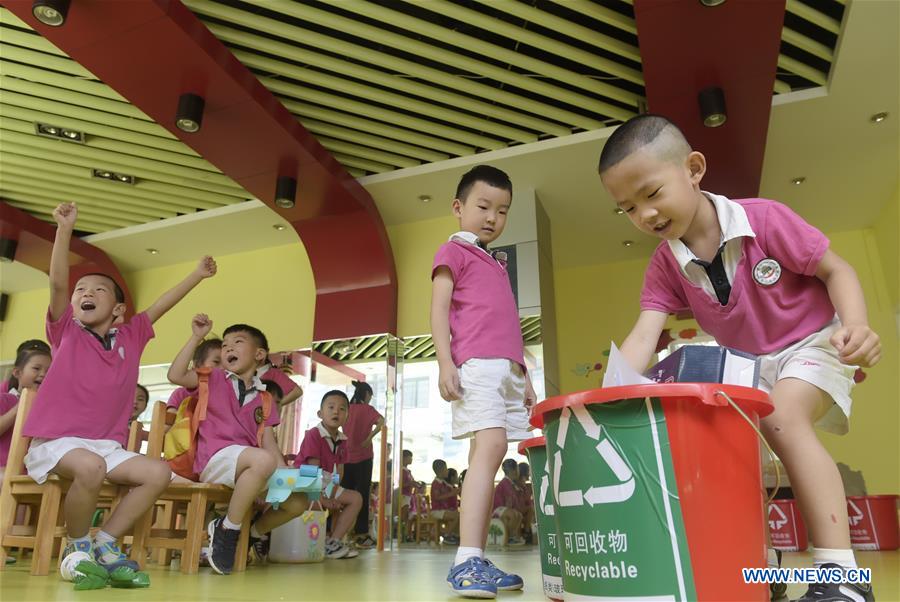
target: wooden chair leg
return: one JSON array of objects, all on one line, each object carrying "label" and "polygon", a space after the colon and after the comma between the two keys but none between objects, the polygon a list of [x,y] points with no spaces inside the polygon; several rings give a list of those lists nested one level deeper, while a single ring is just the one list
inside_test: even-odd
[{"label": "wooden chair leg", "polygon": [[184,546],[181,556],[181,573],[186,574],[196,574],[199,570],[199,557],[205,531],[203,521],[205,515],[208,498],[204,491],[193,492],[188,507],[187,516],[185,521],[187,530]]},{"label": "wooden chair leg", "polygon": [[53,548],[53,541],[62,498],[62,488],[58,482],[47,483],[43,494],[39,512],[35,537],[35,546],[32,561],[31,574],[35,576],[48,575]]},{"label": "wooden chair leg", "polygon": [[150,534],[153,520],[154,507],[151,507],[147,512],[136,520],[133,529],[130,557],[131,560],[138,563],[139,567],[143,569],[146,565],[147,557],[146,541]]},{"label": "wooden chair leg", "polygon": [[[159,513],[158,518],[159,528],[172,531],[175,527],[175,502],[171,501],[166,501]],[[172,550],[168,548],[159,548],[157,556],[157,562],[161,565],[166,567],[170,565],[172,557]]]},{"label": "wooden chair leg", "polygon": [[253,515],[252,505],[244,517],[242,524],[241,533],[238,540],[233,572],[242,572],[246,570],[248,557],[249,539],[249,530]]}]

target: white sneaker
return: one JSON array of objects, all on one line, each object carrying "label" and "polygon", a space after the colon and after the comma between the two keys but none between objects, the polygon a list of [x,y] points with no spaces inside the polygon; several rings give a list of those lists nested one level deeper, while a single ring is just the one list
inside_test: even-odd
[{"label": "white sneaker", "polygon": [[338,559],[348,557],[352,550],[341,542],[332,538],[327,538],[325,546],[325,556],[332,559]]}]

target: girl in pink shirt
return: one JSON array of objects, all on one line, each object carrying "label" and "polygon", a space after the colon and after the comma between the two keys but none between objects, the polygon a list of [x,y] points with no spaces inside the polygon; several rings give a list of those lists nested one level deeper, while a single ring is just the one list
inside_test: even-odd
[{"label": "girl in pink shirt", "polygon": [[[824,235],[780,203],[761,199],[734,201],[702,192],[699,186],[707,167],[704,155],[693,150],[677,127],[662,116],[641,115],[620,126],[605,144],[598,166],[602,182],[618,205],[640,231],[663,240],[654,255],[646,275],[639,319],[622,345],[622,354],[637,371],[645,370],[670,313],[689,306],[705,330],[738,349],[761,355],[761,382],[770,392],[775,411],[761,420],[762,431],[785,466],[806,521],[815,536],[814,565],[847,569],[857,568],[851,547],[844,490],[838,469],[814,431],[814,423],[830,414],[849,415],[849,396],[856,365],[873,366],[881,357],[880,337],[869,328],[863,291],[853,268],[830,249]],[[812,583],[802,600],[872,600],[871,587],[852,583]],[[774,549],[769,551],[770,563],[777,565]]]},{"label": "girl in pink shirt", "polygon": [[[197,347],[194,352],[192,360],[192,368],[195,369],[199,367],[212,369],[220,366],[221,362],[221,349],[222,343],[221,339],[215,338],[203,340]],[[167,402],[167,412],[176,413],[182,401],[190,396],[190,391],[182,386],[172,392]]]},{"label": "girl in pink shirt", "polygon": [[372,441],[384,426],[384,419],[378,411],[370,405],[373,395],[372,386],[365,382],[351,381],[355,391],[350,401],[348,418],[342,429],[347,437],[347,451],[343,487],[357,491],[362,496],[363,504],[354,526],[357,537],[357,546],[363,548],[372,548],[376,543],[369,534],[369,495],[372,479],[374,452]]},{"label": "girl in pink shirt", "polygon": [[8,381],[8,391],[0,394],[0,483],[2,483],[11,443],[13,427],[17,413],[17,405],[21,391],[29,390],[33,393],[37,391],[46,374],[51,362],[51,354],[49,348],[33,347],[19,352],[15,361],[11,377]]}]

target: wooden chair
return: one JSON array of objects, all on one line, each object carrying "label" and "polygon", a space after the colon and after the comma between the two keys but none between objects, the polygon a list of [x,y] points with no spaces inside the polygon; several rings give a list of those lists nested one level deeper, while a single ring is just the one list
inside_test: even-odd
[{"label": "wooden chair", "polygon": [[[179,550],[181,554],[181,572],[187,574],[198,573],[200,550],[206,534],[205,514],[209,503],[229,503],[233,490],[223,485],[173,481],[167,489],[159,498],[159,502],[173,502],[172,510],[165,513],[161,519],[163,527],[153,526],[153,510],[148,511],[135,525],[135,542],[132,547],[132,559],[140,563],[146,557],[147,548],[159,550],[163,558],[168,559],[170,550]],[[164,438],[166,430],[166,404],[158,401],[153,409],[147,456],[154,458],[162,458]],[[234,568],[235,573],[245,570],[248,556],[249,530],[252,514],[252,507],[243,519],[241,533],[237,546]],[[176,513],[173,505],[186,502],[187,508],[184,529],[176,528]]]},{"label": "wooden chair", "polygon": [[[33,403],[34,394],[27,390],[22,392],[13,429],[11,445],[0,498],[0,558],[5,558],[10,547],[33,549],[31,575],[45,575],[49,573],[51,558],[55,547],[53,543],[55,538],[61,538],[65,536],[61,510],[63,500],[71,482],[52,473],[43,484],[38,484],[26,474],[23,462],[32,438],[22,436],[22,430]],[[128,489],[107,481],[102,485],[97,503],[113,508]],[[16,508],[20,503],[37,508],[37,518],[34,524],[15,525]],[[129,443],[133,445],[135,432],[133,428]],[[0,563],[1,571],[6,563]]]},{"label": "wooden chair", "polygon": [[419,509],[415,518],[415,540],[418,545],[424,533],[427,537],[426,542],[440,543],[440,536],[443,521],[432,516],[429,496],[421,494],[417,494],[417,505]]}]

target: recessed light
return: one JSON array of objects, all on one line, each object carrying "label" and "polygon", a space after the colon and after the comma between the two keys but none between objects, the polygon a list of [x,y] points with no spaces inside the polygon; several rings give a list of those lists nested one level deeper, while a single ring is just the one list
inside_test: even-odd
[{"label": "recessed light", "polygon": [[286,226],[282,224],[276,224],[271,227],[277,231],[282,231],[286,229]]},{"label": "recessed light", "polygon": [[432,199],[432,197],[428,195],[420,195],[418,198],[421,202],[426,203],[430,202]]},{"label": "recessed light", "polygon": [[708,7],[713,7],[718,6],[722,4],[724,4],[725,0],[700,0],[700,2],[703,6]]},{"label": "recessed light", "polygon": [[625,212],[622,208],[616,207],[618,208],[613,209],[613,213],[617,215],[621,215],[625,213]]},{"label": "recessed light", "polygon": [[39,122],[35,122],[35,132],[37,135],[49,138],[65,140],[71,142],[84,143],[85,139],[84,133],[76,130],[64,128],[59,126]]},{"label": "recessed light", "polygon": [[145,250],[152,255],[158,255],[160,251],[154,248],[149,248]]},{"label": "recessed light", "polygon": [[806,178],[801,176],[802,177],[797,177],[792,179],[791,182],[793,185],[797,185],[798,186],[803,184],[806,180]]},{"label": "recessed light", "polygon": [[631,247],[635,244],[634,241],[628,240],[624,240],[626,241],[622,241],[622,245],[627,248],[630,247]]},{"label": "recessed light", "polygon": [[886,120],[890,113],[884,112],[880,112],[875,114],[870,117],[870,121],[873,123],[880,123]]},{"label": "recessed light", "polygon": [[97,168],[91,170],[92,177],[110,180],[116,182],[132,185],[135,184],[136,179],[135,176],[127,174],[123,174],[101,169],[95,169]]}]

